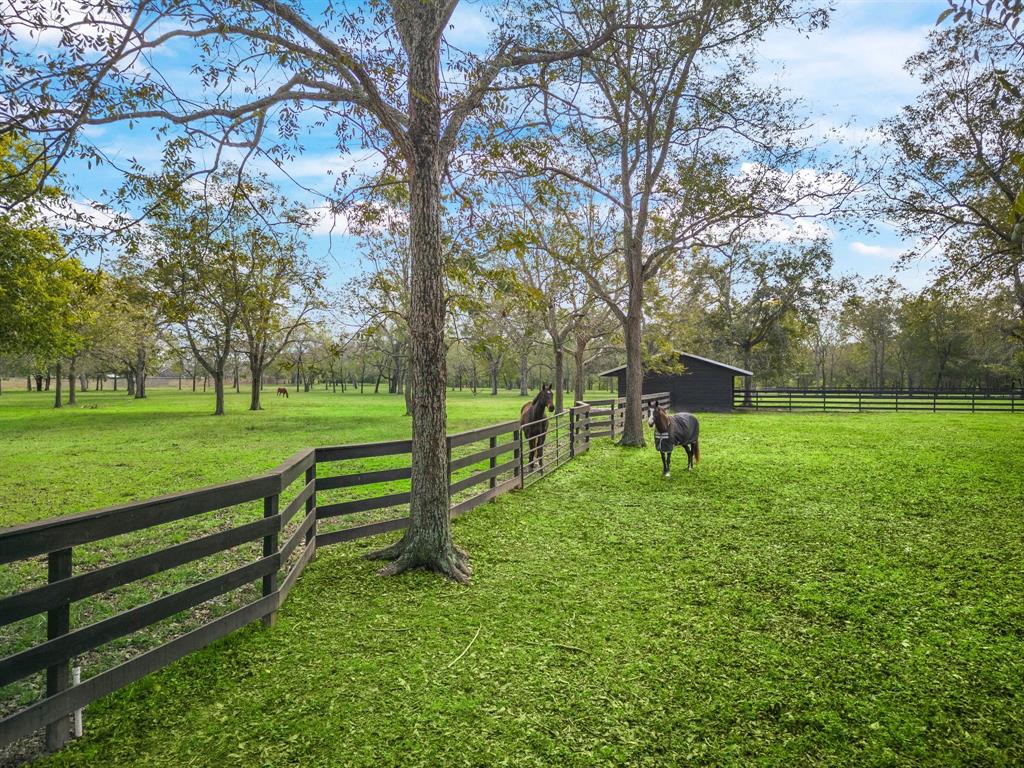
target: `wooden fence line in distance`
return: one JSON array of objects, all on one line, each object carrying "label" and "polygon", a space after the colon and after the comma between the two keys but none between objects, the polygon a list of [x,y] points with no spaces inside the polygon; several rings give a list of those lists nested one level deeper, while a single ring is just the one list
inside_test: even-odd
[{"label": "wooden fence line in distance", "polygon": [[734,390],[734,407],[743,408],[796,411],[800,410],[865,412],[870,411],[976,412],[1024,412],[1024,392],[1017,390],[958,390],[816,389],[774,388],[772,389]]},{"label": "wooden fence line in distance", "polygon": [[[408,517],[392,518],[319,533],[318,522],[409,503],[410,491],[318,504],[317,493],[410,479],[411,467],[323,475],[317,466],[360,459],[406,455],[412,451],[410,439],[357,445],[330,446],[302,450],[268,473],[256,477],[0,530],[0,565],[46,557],[48,580],[45,585],[0,597],[0,627],[44,613],[47,618],[47,639],[0,658],[0,687],[46,670],[46,696],[0,720],[0,745],[45,728],[47,749],[59,749],[68,739],[70,713],[165,666],[259,618],[269,625],[318,547],[405,528]],[[452,518],[541,477],[537,470],[523,471],[529,447],[516,420],[447,436]],[[71,604],[247,543],[262,542],[261,555],[222,574],[84,626],[71,628]],[[75,547],[254,502],[262,502],[262,518],[75,575],[73,566]],[[230,612],[75,684],[70,684],[70,666],[75,657],[213,599],[255,583],[262,585],[258,596]],[[582,402],[549,418],[547,432],[554,462],[545,468],[547,473],[588,450],[592,437],[614,433],[624,407],[624,399],[613,399],[602,412]],[[299,481],[301,485],[282,511],[281,495]],[[487,467],[456,479],[455,474],[486,462]],[[301,514],[301,522],[289,532],[287,526]],[[668,400],[664,393],[644,397]],[[470,449],[455,457],[457,449]],[[458,495],[473,490],[465,499]]]}]

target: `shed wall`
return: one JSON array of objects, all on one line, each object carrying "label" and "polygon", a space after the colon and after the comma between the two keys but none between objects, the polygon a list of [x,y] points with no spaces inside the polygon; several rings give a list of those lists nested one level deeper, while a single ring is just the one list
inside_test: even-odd
[{"label": "shed wall", "polygon": [[[645,373],[643,385],[643,393],[667,392],[671,393],[671,408],[675,411],[730,411],[733,407],[733,372],[695,359],[685,360],[686,371],[682,374],[662,374],[650,372]],[[618,385],[618,397],[625,397],[625,370],[616,373]]]}]

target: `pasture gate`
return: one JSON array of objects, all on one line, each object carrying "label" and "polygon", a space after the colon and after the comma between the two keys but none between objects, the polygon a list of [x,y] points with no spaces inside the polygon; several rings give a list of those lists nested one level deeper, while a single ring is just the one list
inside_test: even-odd
[{"label": "pasture gate", "polygon": [[[0,659],[0,687],[6,702],[0,725],[0,747],[46,727],[46,748],[57,749],[70,737],[70,713],[167,665],[258,619],[269,624],[319,547],[406,528],[408,516],[395,516],[394,509],[410,502],[409,489],[368,496],[360,489],[410,480],[411,465],[381,466],[411,453],[411,440],[304,449],[265,475],[0,530],[0,584],[8,594],[0,598],[0,619],[5,645],[17,649]],[[519,421],[510,421],[447,436],[451,514],[454,518],[513,489],[526,487],[588,449],[592,438],[615,435],[623,428],[624,398],[578,404],[548,418],[544,465],[530,468]],[[136,632],[160,626],[156,646],[143,651],[124,640]],[[83,662],[88,678],[72,684],[72,660]],[[191,625],[168,621],[195,608],[202,613]],[[131,590],[146,601],[126,606],[116,590]],[[643,396],[667,404],[667,393]],[[182,581],[207,576],[217,574],[182,587]],[[354,524],[335,528],[339,520],[354,520]],[[182,576],[180,567],[188,565],[194,572]],[[38,699],[23,707],[12,702]]]}]

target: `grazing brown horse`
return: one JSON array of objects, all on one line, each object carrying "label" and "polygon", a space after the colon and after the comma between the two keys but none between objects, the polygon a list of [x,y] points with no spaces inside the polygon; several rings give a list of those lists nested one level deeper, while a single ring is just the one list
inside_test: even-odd
[{"label": "grazing brown horse", "polygon": [[547,433],[547,418],[544,414],[546,409],[549,413],[554,411],[552,384],[543,384],[538,394],[531,402],[524,404],[521,410],[520,425],[528,425],[523,428],[523,437],[529,441],[529,471],[533,470],[535,458],[543,470],[543,447]]},{"label": "grazing brown horse", "polygon": [[285,387],[278,387],[276,391],[276,396],[280,396],[282,395],[286,397],[286,400],[289,396],[289,390]]},{"label": "grazing brown horse", "polygon": [[688,472],[700,460],[699,439],[699,422],[693,414],[682,412],[671,415],[655,401],[650,403],[648,413],[648,424],[654,427],[656,448],[660,451],[663,467],[663,477],[670,477],[671,453],[674,445],[682,445],[687,453],[688,461]]}]

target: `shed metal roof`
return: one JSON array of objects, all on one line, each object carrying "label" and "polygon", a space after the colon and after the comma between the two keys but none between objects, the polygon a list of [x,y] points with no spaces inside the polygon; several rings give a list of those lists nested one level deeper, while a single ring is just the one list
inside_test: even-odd
[{"label": "shed metal roof", "polygon": [[[682,357],[701,361],[708,364],[732,371],[737,375],[754,376],[753,372],[749,371],[717,361],[711,359],[688,353],[677,353]],[[615,375],[626,368],[626,365],[622,365],[604,372],[597,375],[602,377]]]}]

